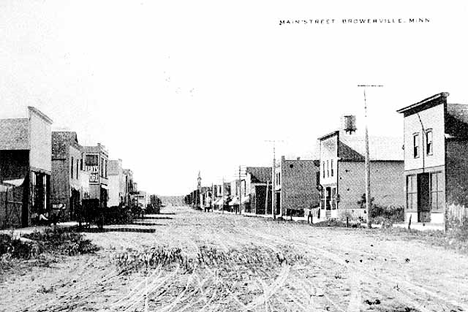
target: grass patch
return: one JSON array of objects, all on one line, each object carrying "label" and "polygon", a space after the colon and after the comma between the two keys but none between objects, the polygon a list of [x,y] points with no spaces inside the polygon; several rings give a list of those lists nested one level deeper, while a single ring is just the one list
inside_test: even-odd
[{"label": "grass patch", "polygon": [[242,266],[251,268],[260,267],[258,268],[277,266],[284,264],[293,264],[299,261],[303,260],[303,256],[295,253],[287,248],[279,252],[273,252],[268,249],[264,249],[256,247],[246,247],[239,250],[235,249],[231,249],[227,252],[210,246],[200,246],[196,255],[189,255],[185,253],[179,248],[172,248],[164,246],[159,246],[154,248],[150,248],[142,252],[131,250],[124,252],[115,254],[113,259],[120,273],[126,273],[144,270],[159,267],[166,268],[170,268],[178,265],[187,272],[191,272],[197,268],[209,267],[210,268],[229,268]]},{"label": "grass patch", "polygon": [[55,261],[58,255],[72,256],[82,254],[92,253],[96,252],[99,248],[81,234],[77,232],[74,228],[47,228],[43,231],[36,231],[30,234],[25,234],[20,237],[16,238],[8,234],[0,234],[0,271],[5,271],[12,268],[17,261],[23,262],[27,260],[37,260],[35,263],[42,266],[48,266]]},{"label": "grass patch", "polygon": [[38,243],[42,251],[70,256],[82,254],[93,253],[100,249],[95,245],[91,243],[91,240],[85,239],[83,234],[77,232],[75,228],[71,227],[68,228],[64,227],[62,228],[47,228],[43,231],[36,231],[30,234],[22,235],[26,238]]},{"label": "grass patch", "polygon": [[445,248],[459,251],[464,253],[468,253],[468,240],[466,240],[466,234],[464,231],[457,229],[451,230],[446,233],[442,231],[438,230],[428,230],[422,231],[411,229],[396,227],[389,228],[383,228],[379,230],[380,233],[384,233],[386,235],[392,235],[407,240],[419,240],[434,246],[444,247]]}]

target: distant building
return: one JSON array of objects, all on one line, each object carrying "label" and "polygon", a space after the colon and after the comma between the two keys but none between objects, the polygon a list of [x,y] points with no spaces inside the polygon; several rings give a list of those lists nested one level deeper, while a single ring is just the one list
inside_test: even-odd
[{"label": "distant building", "polygon": [[249,213],[262,214],[271,214],[271,203],[272,201],[271,196],[272,192],[271,188],[272,172],[271,167],[247,167],[246,170],[245,187],[244,198],[243,196],[244,211]]},{"label": "distant building", "polygon": [[[320,219],[343,217],[343,213],[350,213],[356,217],[360,216],[366,218],[365,202],[361,201],[365,192],[365,142],[364,137],[353,134],[348,134],[343,131],[335,131],[319,138],[320,150],[320,187],[321,192],[320,205]],[[402,140],[398,138],[382,137],[370,137],[369,141],[370,151],[370,173],[371,195],[374,199],[373,203],[385,206],[393,205],[398,206],[404,206],[404,180],[403,176],[404,168]]]},{"label": "distant building", "polygon": [[133,186],[134,186],[133,174],[132,170],[128,169],[123,169],[124,183],[125,186],[124,189],[125,196],[124,203],[125,206],[131,206],[131,195],[136,191]]},{"label": "distant building", "polygon": [[81,201],[84,196],[89,195],[89,178],[88,174],[88,186],[84,185],[81,177],[83,174],[83,168],[82,149],[78,142],[77,133],[72,131],[52,131],[52,163],[51,192],[51,199],[52,209],[63,209],[62,219],[66,221],[74,218],[77,208],[81,205]]},{"label": "distant building", "polygon": [[4,186],[0,189],[9,191],[9,196],[15,195],[10,201],[0,200],[0,227],[30,226],[40,213],[48,214],[51,208],[50,201],[52,163],[51,162],[51,153],[52,147],[51,128],[52,120],[36,108],[28,107],[27,111],[20,117],[0,119],[0,184]]},{"label": "distant building", "polygon": [[144,191],[138,191],[134,196],[136,203],[138,206],[139,207],[145,209],[146,207],[150,202],[150,196]]},{"label": "distant building", "polygon": [[123,170],[122,165],[122,159],[116,160],[109,160],[108,177],[109,198],[108,205],[109,207],[122,205],[126,203],[127,191],[126,177]]},{"label": "distant building", "polygon": [[450,225],[445,221],[454,217],[460,219],[464,216],[468,216],[468,105],[460,104],[450,104],[447,100],[449,93],[443,92],[396,111],[404,115],[404,151],[405,169],[404,174],[406,182],[406,206],[405,215],[407,222],[411,216],[412,222],[441,224]]},{"label": "distant building", "polygon": [[104,146],[99,143],[95,146],[83,146],[83,153],[85,170],[89,173],[90,177],[89,181],[90,199],[98,199],[101,207],[107,207],[108,195],[108,153]]},{"label": "distant building", "polygon": [[283,155],[275,171],[276,175],[276,206],[282,216],[298,215],[303,216],[304,212],[311,208],[318,207],[320,203],[320,194],[317,188],[319,184],[318,179],[320,172],[320,160],[287,159]]}]

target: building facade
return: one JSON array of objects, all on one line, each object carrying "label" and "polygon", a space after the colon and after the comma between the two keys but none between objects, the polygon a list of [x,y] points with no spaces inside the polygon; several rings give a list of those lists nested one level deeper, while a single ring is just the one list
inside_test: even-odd
[{"label": "building facade", "polygon": [[0,227],[11,227],[28,226],[32,224],[39,214],[47,214],[51,212],[50,197],[50,179],[52,171],[51,156],[51,130],[52,120],[36,108],[28,107],[26,111],[19,117],[10,118],[6,116],[0,120],[0,184],[5,186],[1,188],[6,190],[5,200],[0,203]]},{"label": "building facade", "polygon": [[108,206],[110,207],[115,206],[124,205],[127,197],[127,190],[126,192],[127,187],[123,170],[122,165],[122,159],[116,160],[109,160],[108,175],[108,181],[109,195]]},{"label": "building facade", "polygon": [[89,179],[89,185],[90,199],[98,199],[99,201],[100,207],[107,207],[108,197],[108,153],[104,146],[99,143],[95,146],[84,146],[83,148],[84,170],[88,172],[90,176]]},{"label": "building facade", "polygon": [[276,176],[275,180],[276,202],[277,208],[282,216],[289,216],[296,215],[301,216],[311,208],[318,207],[320,203],[320,194],[317,187],[319,185],[318,178],[320,170],[320,161],[316,160],[288,159],[282,156],[275,171]]},{"label": "building facade", "polygon": [[125,196],[124,203],[125,206],[130,207],[132,201],[131,197],[134,192],[136,192],[136,189],[134,189],[134,185],[133,174],[132,170],[128,169],[123,169],[124,189]]},{"label": "building facade", "polygon": [[[333,218],[341,218],[344,214],[366,218],[365,202],[361,202],[365,191],[365,142],[364,137],[346,133],[342,131],[336,131],[319,138],[320,154],[320,188],[320,219]],[[371,199],[375,199],[372,203],[384,206],[404,206],[404,166],[402,144],[402,140],[398,138],[386,137],[369,137]]]},{"label": "building facade", "polygon": [[245,193],[243,198],[245,212],[260,214],[271,214],[271,187],[272,171],[271,167],[246,167],[245,189]]},{"label": "building facade", "polygon": [[396,111],[404,115],[405,172],[404,172],[406,183],[405,187],[406,203],[405,218],[414,222],[445,224],[452,216],[459,217],[467,215],[468,199],[468,161],[467,157],[468,153],[468,105],[460,104],[450,104],[447,100],[449,94],[445,92],[437,94]]},{"label": "building facade", "polygon": [[51,203],[54,210],[62,210],[61,216],[62,220],[66,221],[75,219],[75,214],[78,208],[81,204],[81,201],[87,192],[86,187],[82,185],[83,166],[82,149],[79,144],[76,132],[68,131],[52,131],[52,165],[51,188]]}]

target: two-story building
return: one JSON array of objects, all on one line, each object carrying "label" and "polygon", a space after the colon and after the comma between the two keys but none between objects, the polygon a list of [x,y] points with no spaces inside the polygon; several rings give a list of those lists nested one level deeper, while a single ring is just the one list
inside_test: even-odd
[{"label": "two-story building", "polygon": [[109,207],[122,205],[125,204],[126,198],[127,197],[126,190],[126,184],[125,177],[122,166],[122,159],[116,160],[109,160],[108,175],[108,180],[109,196],[108,205]]},{"label": "two-story building", "polygon": [[103,145],[99,143],[95,146],[83,146],[84,169],[90,174],[89,183],[90,199],[98,199],[99,201],[100,207],[107,207],[108,197],[108,152]]},{"label": "two-story building", "polygon": [[404,117],[404,137],[405,181],[406,204],[405,217],[408,222],[410,217],[413,222],[443,224],[447,225],[446,220],[452,217],[467,216],[468,198],[468,105],[462,104],[450,104],[447,100],[449,93],[443,92],[432,96],[421,101],[398,110]]},{"label": "two-story building", "polygon": [[319,160],[291,159],[286,159],[285,156],[282,156],[275,170],[276,177],[275,182],[276,205],[281,215],[286,216],[303,216],[305,211],[311,208],[318,207],[320,202],[320,194],[317,188],[318,184],[317,178],[320,170]]},{"label": "two-story building", "polygon": [[51,189],[51,203],[53,209],[59,209],[63,210],[61,218],[65,221],[74,219],[75,213],[82,200],[86,192],[83,188],[81,176],[83,175],[83,168],[82,149],[78,141],[77,133],[72,131],[52,131],[52,166]]},{"label": "two-story building", "polygon": [[28,226],[36,220],[39,214],[47,215],[50,211],[50,179],[52,170],[51,157],[51,130],[52,120],[36,108],[29,107],[17,115],[13,116],[3,116],[0,120],[0,184],[4,185],[3,189],[8,192],[5,201],[0,202],[0,227],[9,227]]},{"label": "two-story building", "polygon": [[[320,219],[333,218],[339,218],[345,213],[358,217],[367,218],[365,207],[361,201],[365,192],[365,137],[353,133],[338,130],[323,136],[319,138],[320,154]],[[402,139],[391,137],[371,137],[369,139],[371,197],[375,199],[372,203],[384,206],[404,206],[404,165],[402,143]]]},{"label": "two-story building", "polygon": [[271,189],[272,171],[271,167],[246,167],[245,183],[243,199],[242,200],[244,204],[244,211],[249,213],[262,214],[271,214],[271,205],[272,201],[271,194]]}]

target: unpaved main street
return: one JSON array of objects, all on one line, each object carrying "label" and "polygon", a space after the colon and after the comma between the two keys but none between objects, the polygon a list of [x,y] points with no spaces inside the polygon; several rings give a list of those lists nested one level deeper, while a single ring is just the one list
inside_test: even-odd
[{"label": "unpaved main street", "polygon": [[406,240],[404,236],[386,235],[379,230],[320,228],[291,222],[277,221],[227,214],[198,212],[186,207],[166,207],[162,214],[144,220],[145,224],[124,226],[128,228],[155,229],[154,233],[125,232],[87,233],[87,237],[102,248],[97,254],[65,258],[47,267],[38,267],[8,275],[0,286],[0,310],[5,311],[412,311],[468,311],[468,257],[454,251],[432,246],[420,240]]}]

